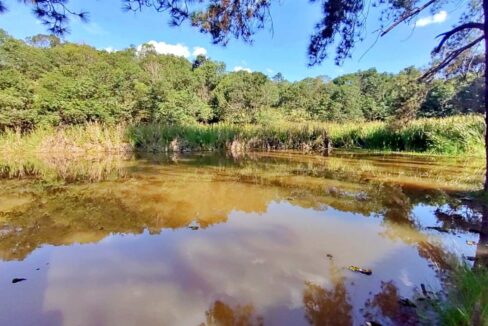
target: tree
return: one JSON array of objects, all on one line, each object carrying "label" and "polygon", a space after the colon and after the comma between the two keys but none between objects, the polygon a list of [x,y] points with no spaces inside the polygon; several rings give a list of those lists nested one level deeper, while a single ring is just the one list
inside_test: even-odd
[{"label": "tree", "polygon": [[330,101],[330,88],[319,78],[306,78],[306,79],[293,83],[288,83],[280,86],[280,95],[278,104],[292,120],[299,121],[314,119],[326,120],[328,118],[331,120],[337,120],[329,115],[328,114]]},{"label": "tree", "polygon": [[61,44],[61,40],[55,35],[38,34],[31,37],[28,37],[27,40],[28,44],[29,44],[36,47],[53,47],[57,46]]},{"label": "tree", "polygon": [[277,83],[281,83],[285,81],[285,79],[282,73],[280,72],[279,72],[273,76],[272,79],[273,81]]},{"label": "tree", "polygon": [[391,96],[391,107],[394,111],[394,120],[391,124],[395,127],[400,127],[417,116],[417,113],[421,106],[426,93],[425,84],[419,83],[418,79],[422,73],[413,67],[410,67],[403,70],[395,79],[393,83],[394,85]]},{"label": "tree", "polygon": [[224,76],[213,92],[213,101],[215,108],[217,117],[221,120],[238,123],[245,123],[254,122],[256,115],[261,108],[273,106],[277,102],[278,94],[274,84],[270,81],[266,75],[258,72],[249,73],[245,71],[239,71],[230,73]]}]

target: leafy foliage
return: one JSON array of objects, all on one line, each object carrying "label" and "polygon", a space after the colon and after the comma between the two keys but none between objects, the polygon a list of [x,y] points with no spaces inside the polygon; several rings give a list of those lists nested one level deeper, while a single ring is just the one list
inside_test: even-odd
[{"label": "leafy foliage", "polygon": [[25,42],[12,38],[2,31],[0,35],[0,130],[13,129],[29,130],[39,126],[56,126],[92,122],[111,123],[142,123],[185,124],[226,122],[231,123],[269,123],[286,120],[295,122],[314,121],[397,121],[400,125],[416,117],[438,117],[463,113],[480,113],[483,107],[483,87],[479,73],[454,74],[447,80],[436,80],[433,84],[419,83],[417,79],[421,72],[414,68],[408,68],[398,74],[379,73],[374,69],[348,74],[331,80],[326,77],[309,78],[291,83],[280,74],[271,79],[260,72],[226,72],[224,64],[199,55],[193,62],[181,57],[158,54],[152,45],[146,45],[139,51],[133,48],[114,52],[100,51],[88,46],[62,42],[56,37],[41,35],[31,37]]}]

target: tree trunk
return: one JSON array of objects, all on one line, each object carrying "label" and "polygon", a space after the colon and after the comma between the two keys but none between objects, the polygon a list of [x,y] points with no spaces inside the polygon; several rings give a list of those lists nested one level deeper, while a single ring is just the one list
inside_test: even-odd
[{"label": "tree trunk", "polygon": [[484,32],[485,54],[485,75],[484,73],[485,88],[484,92],[485,98],[484,102],[485,106],[485,155],[486,153],[485,164],[486,169],[485,176],[484,191],[488,193],[488,75],[487,71],[488,63],[488,54],[487,56],[488,50],[488,0],[483,0],[484,22]]}]

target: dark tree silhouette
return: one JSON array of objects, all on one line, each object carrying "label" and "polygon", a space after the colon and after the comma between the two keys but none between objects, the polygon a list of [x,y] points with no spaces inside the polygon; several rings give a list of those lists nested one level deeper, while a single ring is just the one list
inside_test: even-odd
[{"label": "dark tree silhouette", "polygon": [[[316,25],[311,37],[308,52],[310,65],[320,64],[328,55],[329,48],[335,46],[335,63],[340,64],[349,57],[357,42],[362,41],[366,33],[365,26],[371,6],[380,11],[378,36],[383,37],[402,23],[413,24],[419,14],[427,11],[434,12],[453,4],[460,5],[458,0],[310,0],[311,4],[320,2],[322,6],[322,18]],[[251,42],[256,31],[272,25],[270,10],[272,3],[278,3],[278,0],[121,0],[125,11],[139,11],[149,7],[159,12],[165,12],[170,16],[170,25],[179,25],[187,20],[201,32],[210,34],[214,43],[226,45],[231,38],[242,39],[246,42]],[[461,16],[459,22],[454,28],[439,35],[440,43],[431,51],[436,63],[421,77],[425,79],[431,78],[454,63],[457,58],[470,52],[476,53],[473,49],[484,42],[484,53],[488,47],[488,0],[473,0],[468,2],[465,12]],[[87,13],[83,11],[73,11],[68,8],[69,0],[18,0],[33,8],[33,13],[52,33],[60,35],[66,33],[70,17],[74,16],[83,20],[87,19]],[[485,72],[485,121],[488,125],[488,95],[488,76]],[[0,0],[0,12],[6,12],[5,0]],[[485,137],[487,158],[486,165],[488,171],[488,132]],[[484,190],[488,192],[488,176],[485,180]],[[485,70],[488,63],[488,56],[484,56]]]}]

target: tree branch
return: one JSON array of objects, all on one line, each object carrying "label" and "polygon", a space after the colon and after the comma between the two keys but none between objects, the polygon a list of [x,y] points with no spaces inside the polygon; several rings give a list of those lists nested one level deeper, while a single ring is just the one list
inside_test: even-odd
[{"label": "tree branch", "polygon": [[394,22],[384,31],[379,35],[382,37],[395,28],[396,26],[412,17],[418,14],[425,9],[439,0],[431,0],[419,7],[415,8],[410,11],[406,12],[400,16],[398,20]]},{"label": "tree branch", "polygon": [[447,32],[438,35],[437,37],[443,36],[443,37],[438,46],[434,48],[433,53],[438,53],[441,49],[444,44],[450,37],[459,32],[463,30],[470,29],[478,29],[483,30],[484,26],[482,23],[479,23],[469,22],[456,27],[453,29]]},{"label": "tree branch", "polygon": [[448,65],[461,54],[465,51],[476,45],[476,44],[480,42],[484,39],[484,34],[473,41],[462,47],[452,51],[437,65],[434,67],[430,69],[419,78],[419,80],[424,80],[428,79],[432,77],[438,72],[444,68]]}]

